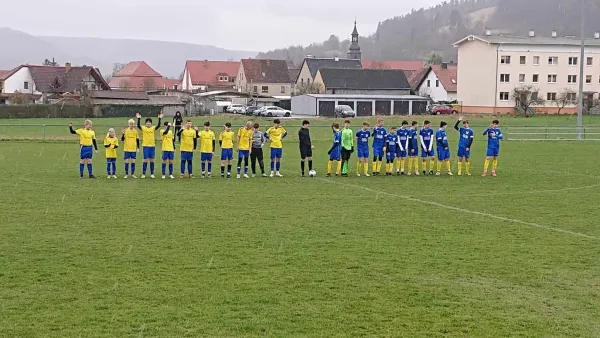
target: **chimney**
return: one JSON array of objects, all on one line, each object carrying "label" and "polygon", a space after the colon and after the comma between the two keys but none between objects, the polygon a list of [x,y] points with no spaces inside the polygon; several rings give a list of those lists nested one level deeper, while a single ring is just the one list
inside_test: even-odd
[{"label": "chimney", "polygon": [[595,32],[594,35],[595,40],[596,39],[600,39],[600,32]]},{"label": "chimney", "polygon": [[534,30],[530,30],[529,33],[529,37],[535,37],[535,31]]},{"label": "chimney", "polygon": [[71,63],[65,63],[65,72],[69,72],[70,71],[72,67]]},{"label": "chimney", "polygon": [[492,34],[492,33],[490,29],[486,29],[485,32],[485,36],[491,36]]},{"label": "chimney", "polygon": [[555,38],[557,37],[557,31],[556,30],[552,30],[551,35],[554,39]]},{"label": "chimney", "polygon": [[442,62],[441,64],[441,68],[443,69],[447,69],[448,67],[448,63],[446,62]]}]

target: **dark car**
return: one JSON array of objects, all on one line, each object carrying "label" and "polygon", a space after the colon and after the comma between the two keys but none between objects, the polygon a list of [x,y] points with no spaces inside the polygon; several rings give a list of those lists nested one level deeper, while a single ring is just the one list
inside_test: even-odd
[{"label": "dark car", "polygon": [[456,109],[454,107],[445,105],[437,105],[439,106],[434,106],[430,112],[434,115],[454,115],[458,113]]},{"label": "dark car", "polygon": [[260,108],[259,107],[253,106],[248,106],[250,107],[246,107],[245,112],[244,110],[245,115],[254,115],[255,111],[256,111]]},{"label": "dark car", "polygon": [[339,105],[335,107],[334,113],[334,117],[337,118],[343,118],[354,117],[357,115],[354,111],[350,106],[346,105]]}]

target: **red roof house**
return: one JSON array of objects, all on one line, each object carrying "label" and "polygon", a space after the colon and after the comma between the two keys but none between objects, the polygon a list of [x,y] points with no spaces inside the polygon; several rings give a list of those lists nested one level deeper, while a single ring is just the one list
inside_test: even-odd
[{"label": "red roof house", "polygon": [[177,79],[169,79],[165,78],[151,67],[145,61],[135,61],[129,63],[112,77],[109,83],[112,89],[139,91],[147,91],[161,89],[167,89],[176,90],[180,88],[181,84],[181,80]]},{"label": "red roof house", "polygon": [[190,61],[192,60],[186,62],[182,86],[182,90],[189,91],[205,91],[210,88],[227,89],[234,89],[236,78],[240,64],[240,62],[234,61]]}]

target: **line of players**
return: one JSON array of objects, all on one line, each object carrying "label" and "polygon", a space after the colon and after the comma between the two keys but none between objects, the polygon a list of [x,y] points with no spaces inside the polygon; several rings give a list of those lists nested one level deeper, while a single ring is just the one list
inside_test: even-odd
[{"label": "line of players", "polygon": [[[378,119],[376,127],[371,130],[369,124],[365,122],[360,130],[354,135],[350,128],[350,121],[346,120],[341,131],[338,123],[332,126],[334,134],[333,144],[328,153],[329,157],[328,170],[326,176],[331,176],[332,166],[337,162],[336,176],[347,176],[347,168],[350,155],[354,150],[353,137],[355,136],[358,159],[357,170],[357,175],[361,177],[361,166],[363,166],[363,175],[369,176],[368,170],[369,152],[369,138],[373,138],[372,147],[373,151],[372,174],[376,176],[381,174],[383,160],[386,159],[385,174],[389,176],[393,174],[395,162],[397,175],[404,175],[408,165],[407,175],[419,174],[419,148],[421,154],[423,174],[434,175],[435,154],[437,150],[437,168],[435,175],[440,176],[443,163],[448,175],[452,176],[450,157],[450,150],[446,128],[448,123],[442,121],[438,130],[434,132],[429,121],[425,121],[423,126],[419,131],[417,122],[413,121],[410,127],[407,121],[403,121],[401,128],[391,127],[389,132],[383,127],[383,119]],[[458,154],[458,175],[462,177],[463,161],[465,164],[465,175],[471,176],[470,167],[470,152],[474,137],[474,132],[470,127],[469,122],[460,118],[453,127],[459,132]],[[492,161],[492,176],[497,176],[496,172],[501,139],[503,139],[498,120],[494,120],[491,125],[482,133],[488,140],[483,176],[487,176],[490,163]],[[426,168],[429,159],[429,172]]]}]

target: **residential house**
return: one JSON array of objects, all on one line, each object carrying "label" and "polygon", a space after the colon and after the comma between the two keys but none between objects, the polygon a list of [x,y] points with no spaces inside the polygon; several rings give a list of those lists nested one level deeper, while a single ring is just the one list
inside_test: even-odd
[{"label": "residential house", "polygon": [[112,89],[119,90],[142,91],[147,91],[161,89],[177,90],[181,88],[181,79],[169,79],[164,77],[143,61],[134,61],[129,63],[123,68],[115,74],[112,77],[109,83]]},{"label": "residential house", "polygon": [[[533,109],[551,113],[558,113],[560,92],[567,93],[572,104],[567,105],[561,112],[572,113],[576,111],[575,103],[580,81],[584,81],[584,101],[587,107],[593,102],[600,90],[600,33],[595,33],[593,39],[586,39],[584,60],[580,60],[580,39],[573,37],[559,37],[556,31],[551,32],[551,36],[538,36],[535,31],[530,31],[527,36],[493,35],[489,29],[482,35],[470,35],[454,44],[458,49],[458,57],[457,84],[458,98],[462,103],[463,111],[469,113],[506,113],[513,112],[517,109],[523,109],[522,105],[518,108],[512,94],[525,86],[533,88],[524,98],[534,95],[545,100],[544,104]],[[585,70],[583,78],[579,76],[579,66],[583,61]]]},{"label": "residential house", "polygon": [[457,67],[453,65],[448,65],[446,62],[441,65],[435,65],[424,68],[425,71],[416,72],[415,75],[417,82],[413,86],[416,94],[423,96],[430,97],[432,101],[436,102],[443,101],[452,101],[457,100]]},{"label": "residential house", "polygon": [[356,94],[387,95],[407,95],[411,94],[411,88],[404,72],[400,70],[372,69],[358,69],[320,68],[317,72],[314,83],[320,83],[323,88],[323,93],[330,94]]},{"label": "residential house", "polygon": [[19,66],[8,72],[4,73],[0,77],[1,86],[0,99],[0,103],[9,104],[12,96],[16,93],[20,93],[28,95],[36,102],[42,102],[46,100],[58,99],[65,94],[71,94],[76,97],[85,90],[110,90],[109,86],[96,68],[88,66],[74,67],[68,63],[63,66],[45,66],[23,65]]},{"label": "residential house", "polygon": [[242,59],[240,65],[236,81],[238,91],[247,93],[251,93],[272,96],[291,96],[291,81],[289,77],[289,73],[287,64],[285,60]]},{"label": "residential house", "polygon": [[337,69],[362,69],[361,61],[356,59],[325,58],[317,58],[309,56],[305,58],[300,69],[300,71],[295,81],[296,87],[304,84],[305,83],[309,84],[314,82],[317,73],[320,68]]},{"label": "residential house", "polygon": [[140,111],[150,111],[154,114],[162,113],[166,116],[174,116],[177,111],[185,115],[186,107],[186,100],[179,96],[163,95],[149,95],[143,91],[131,91],[112,90],[110,91],[91,91],[90,96],[94,111],[94,116],[118,116],[124,111],[130,111],[131,116]]},{"label": "residential house", "polygon": [[205,60],[203,61],[187,61],[185,66],[182,86],[182,90],[187,91],[197,91],[220,90],[234,89],[236,84],[236,79],[241,62],[233,61],[211,61]]}]

